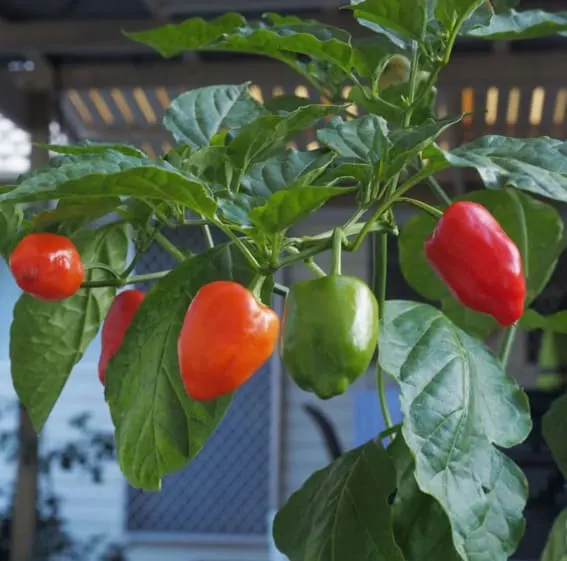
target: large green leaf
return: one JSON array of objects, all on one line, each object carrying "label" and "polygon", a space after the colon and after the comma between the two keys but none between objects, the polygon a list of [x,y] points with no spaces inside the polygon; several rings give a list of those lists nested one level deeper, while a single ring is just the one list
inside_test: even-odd
[{"label": "large green leaf", "polygon": [[405,561],[394,539],[388,498],[395,489],[395,474],[391,461],[379,442],[371,442],[348,452],[329,466],[313,474],[299,491],[295,493],[275,517],[273,532],[276,546],[291,561],[360,561],[364,560],[381,561]]},{"label": "large green leaf", "polygon": [[348,193],[352,190],[340,187],[324,187],[304,186],[278,191],[269,198],[264,205],[254,208],[249,215],[250,220],[266,233],[272,234],[287,229],[319,208],[331,198]]},{"label": "large green leaf", "polygon": [[394,464],[397,477],[396,494],[392,510],[393,524],[396,541],[402,550],[406,561],[430,561],[434,559],[441,559],[445,561],[461,561],[461,557],[454,548],[450,523],[440,504],[432,497],[424,493],[419,489],[415,477],[415,464],[402,435],[398,435],[388,448],[388,452]]},{"label": "large green leaf", "polygon": [[425,154],[436,167],[465,167],[476,168],[487,188],[496,189],[511,186],[555,200],[567,202],[567,143],[547,137],[529,138],[513,138],[498,136],[486,136],[448,152],[444,151],[437,147],[430,147]]},{"label": "large green leaf", "polygon": [[462,119],[462,114],[457,116],[429,122],[420,126],[395,130],[390,135],[392,146],[390,153],[390,161],[388,165],[388,171],[392,175],[403,168],[408,162],[412,158],[416,156],[435,141],[439,135],[449,128],[459,123]]},{"label": "large green leaf", "polygon": [[0,205],[0,255],[6,259],[8,259],[14,244],[18,237],[18,232],[23,220],[23,213],[21,207],[17,205],[6,203]]},{"label": "large green leaf", "polygon": [[72,145],[55,145],[51,144],[45,145],[45,149],[61,154],[80,156],[85,155],[94,155],[103,153],[109,150],[113,150],[129,156],[146,158],[146,155],[143,151],[133,146],[120,144],[107,143],[87,141],[83,141]]},{"label": "large green leaf", "polygon": [[[435,8],[435,16],[445,30],[452,32],[457,24],[468,18],[478,9],[484,9],[487,7],[487,0],[437,0]],[[487,23],[492,15],[492,11],[486,8],[486,12],[483,11],[483,19],[477,17],[477,21]]]},{"label": "large green leaf", "polygon": [[251,97],[248,88],[248,83],[238,85],[219,85],[195,89],[181,95],[174,100],[166,111],[164,118],[164,125],[172,134],[177,141],[198,148],[208,146],[215,135],[222,130],[236,131],[246,124],[267,113],[263,106]]},{"label": "large green leaf", "polygon": [[522,514],[527,498],[527,482],[521,470],[496,447],[507,448],[521,443],[531,430],[528,398],[516,381],[505,373],[499,360],[479,341],[458,328],[440,311],[428,305],[402,301],[390,301],[386,304],[380,339],[379,363],[400,385],[403,420],[402,433],[415,458],[417,484],[424,493],[431,495],[441,504],[450,520],[455,547],[465,561],[477,561],[482,549],[484,561],[502,561],[508,558],[516,548],[524,530]]},{"label": "large green leaf", "polygon": [[567,561],[567,507],[558,515],[554,522],[550,532],[543,552],[540,561]]},{"label": "large green leaf", "polygon": [[[560,215],[554,208],[523,193],[509,189],[497,191],[474,191],[455,200],[470,200],[481,204],[490,210],[506,232],[518,246],[528,264],[527,271],[527,304],[533,301],[546,285],[556,265],[557,260],[564,248],[564,226]],[[469,310],[455,301],[445,284],[439,278],[428,264],[423,250],[425,241],[433,232],[436,222],[429,214],[421,213],[412,217],[403,227],[399,241],[400,266],[407,282],[414,290],[429,300],[442,302],[443,309],[459,326],[481,337],[485,336],[498,326],[490,316]],[[524,249],[522,229],[524,223],[526,231],[527,254]]]},{"label": "large green leaf", "polygon": [[567,440],[565,436],[567,429],[567,394],[564,394],[553,402],[550,408],[543,417],[542,422],[542,429],[543,435],[551,451],[558,468],[560,469],[564,477],[567,477]]},{"label": "large green leaf", "polygon": [[222,51],[243,52],[267,56],[286,62],[294,66],[297,62],[297,55],[303,55],[325,61],[337,66],[348,73],[353,65],[353,52],[350,43],[350,35],[344,30],[312,21],[284,18],[268,14],[262,21],[249,23],[241,16],[234,14],[228,14],[223,18],[219,18],[207,24],[200,18],[193,18],[179,24],[171,24],[147,31],[128,34],[131,38],[157,49],[165,56],[173,56],[189,50]]},{"label": "large green leaf", "polygon": [[[90,290],[81,289],[75,295],[58,302],[45,302],[23,294],[15,305],[10,337],[10,357],[13,383],[20,400],[25,406],[35,428],[39,431],[47,419],[65,384],[75,364],[80,360],[89,344],[95,336],[115,294],[115,288],[98,288]],[[110,225],[95,231],[83,232],[74,240],[86,267],[94,263],[103,263],[118,271],[125,269],[128,250],[127,232],[124,226]],[[107,279],[109,274],[99,269],[87,271],[86,280],[90,281]]]},{"label": "large green leaf", "polygon": [[312,104],[298,108],[292,112],[273,115],[266,115],[243,127],[229,145],[229,153],[236,166],[244,170],[251,164],[266,158],[283,149],[287,142],[295,138],[297,134],[314,125],[324,117],[341,112],[345,107],[339,106],[319,104]]},{"label": "large green leaf", "polygon": [[333,155],[319,151],[300,151],[292,149],[282,154],[271,157],[251,167],[241,181],[241,186],[250,194],[257,197],[268,198],[274,193],[293,185],[303,185],[311,183],[317,176],[323,173],[328,164],[332,161]]},{"label": "large green leaf", "polygon": [[183,386],[177,358],[177,339],[189,304],[202,285],[217,280],[235,280],[243,284],[249,283],[254,275],[240,253],[229,246],[219,246],[214,249],[187,260],[158,282],[147,294],[126,334],[120,350],[109,363],[106,375],[106,395],[115,427],[118,460],[122,470],[131,485],[147,490],[159,490],[163,477],[182,468],[197,455],[222,418],[230,402],[230,395],[208,403],[190,400]]},{"label": "large green leaf", "polygon": [[559,12],[551,13],[539,10],[528,10],[519,12],[512,9],[506,12],[494,15],[488,25],[475,27],[467,31],[466,35],[470,37],[493,40],[533,39],[567,31],[567,12]]},{"label": "large green leaf", "polygon": [[333,119],[328,126],[317,131],[317,137],[320,142],[344,157],[368,163],[369,161],[376,163],[387,158],[390,146],[389,134],[387,122],[381,117],[374,115],[368,115],[349,121],[345,121],[340,117]]},{"label": "large green leaf", "polygon": [[359,23],[377,33],[384,35],[397,46],[401,48],[405,47],[408,40],[421,41],[422,31],[427,25],[428,19],[427,0],[351,0],[351,7]]},{"label": "large green leaf", "polygon": [[240,14],[232,13],[226,13],[219,17],[208,21],[198,17],[189,19],[181,23],[167,25],[140,32],[130,32],[126,34],[129,38],[149,46],[160,52],[163,57],[171,57],[186,51],[198,49],[210,43],[225,34],[229,34],[236,31],[245,24],[245,20]]},{"label": "large green leaf", "polygon": [[21,202],[29,202],[50,200],[55,198],[64,199],[79,197],[93,199],[112,196],[129,196],[142,198],[163,200],[185,205],[195,211],[206,216],[212,216],[216,208],[215,202],[203,185],[196,180],[191,179],[166,162],[133,157],[113,150],[108,150],[102,154],[79,157],[73,156],[65,156],[58,160],[54,164],[25,175],[15,188],[0,196],[0,201]]}]

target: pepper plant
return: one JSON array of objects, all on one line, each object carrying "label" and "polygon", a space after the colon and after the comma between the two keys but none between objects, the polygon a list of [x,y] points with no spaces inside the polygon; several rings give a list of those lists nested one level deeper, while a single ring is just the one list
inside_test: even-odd
[{"label": "pepper plant", "polygon": [[[292,561],[486,561],[501,561],[512,556],[524,531],[523,513],[528,493],[526,477],[505,451],[525,440],[531,429],[528,398],[506,366],[517,328],[567,331],[567,313],[544,317],[529,307],[547,283],[565,246],[564,225],[553,202],[567,202],[567,144],[558,139],[487,136],[444,151],[437,140],[448,128],[460,126],[463,114],[439,119],[435,112],[436,84],[459,38],[518,40],[567,31],[567,14],[516,10],[516,0],[364,0],[344,7],[368,32],[361,40],[341,29],[297,17],[269,14],[254,22],[232,12],[207,22],[199,18],[129,35],[171,57],[190,50],[243,52],[270,57],[290,67],[318,93],[319,101],[283,95],[259,102],[244,83],[204,87],[182,94],[167,108],[163,123],[177,143],[170,152],[154,160],[133,145],[83,144],[45,147],[57,153],[48,166],[29,172],[0,194],[2,252],[24,293],[15,306],[10,345],[13,384],[35,427],[40,431],[75,365],[104,322],[100,377],[114,424],[118,462],[131,486],[158,492],[163,477],[184,468],[199,452],[226,412],[234,392],[275,352],[280,352],[288,373],[300,387],[328,400],[343,392],[366,370],[376,354],[377,402],[388,430],[313,475],[278,512],[274,526],[275,545]],[[555,402],[543,421],[544,434],[560,469],[567,474],[567,442],[563,428],[567,412],[567,395]],[[349,219],[315,235],[299,236],[294,226],[331,201],[354,201]],[[425,302],[386,300],[388,273],[386,243],[397,243],[403,275]],[[341,272],[341,254],[356,251],[370,238],[375,246],[372,287]],[[476,169],[481,189],[452,200],[435,177],[453,167]],[[137,258],[155,242],[179,261],[175,269],[135,275]],[[201,230],[208,249],[198,256],[172,244],[164,229]],[[383,392],[386,375],[399,384],[403,422],[393,426]],[[288,288],[274,282],[275,273],[294,264],[310,268],[313,278]],[[314,131],[320,146],[312,151],[290,147],[306,131]],[[114,300],[117,289],[150,281],[154,284],[145,295],[133,292]],[[414,205],[417,213],[402,227],[395,222],[399,205]],[[436,205],[416,197],[415,187],[428,185],[437,198]],[[332,249],[333,267],[325,272],[317,263],[317,255]],[[284,318],[278,318],[270,308],[273,298],[286,298]],[[500,351],[494,353],[486,343],[487,336],[501,337]],[[32,203],[52,201],[50,209],[35,213]],[[211,230],[224,233],[225,241],[216,245]],[[136,246],[135,258],[128,263],[128,243]]]}]

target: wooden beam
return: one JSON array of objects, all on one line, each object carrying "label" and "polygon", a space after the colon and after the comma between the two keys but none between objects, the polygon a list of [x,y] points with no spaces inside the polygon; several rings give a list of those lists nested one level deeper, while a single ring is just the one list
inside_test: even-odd
[{"label": "wooden beam", "polygon": [[[260,59],[241,64],[230,62],[182,62],[162,61],[150,64],[118,63],[66,66],[59,68],[59,82],[63,89],[77,89],[121,87],[152,87],[156,86],[186,88],[223,83],[239,83],[249,80],[260,85],[287,85],[304,82],[298,75],[282,63],[268,59]],[[471,86],[477,88],[492,86],[511,87],[563,86],[563,69],[567,67],[567,52],[558,50],[547,52],[525,53],[456,54],[449,66],[440,74],[439,87],[453,90]]]},{"label": "wooden beam", "polygon": [[19,127],[25,130],[29,130],[28,117],[28,108],[24,92],[17,86],[13,78],[13,73],[6,70],[0,70],[0,113],[11,120]]},{"label": "wooden beam", "polygon": [[[35,52],[47,55],[108,54],[150,53],[154,51],[125,37],[123,31],[140,31],[154,28],[164,23],[149,19],[147,20],[98,21],[40,21],[9,23],[2,24],[0,36],[0,56],[18,56],[28,52]],[[335,11],[311,15],[324,23],[342,27],[357,36],[368,35],[369,31],[359,26],[350,13]]]}]

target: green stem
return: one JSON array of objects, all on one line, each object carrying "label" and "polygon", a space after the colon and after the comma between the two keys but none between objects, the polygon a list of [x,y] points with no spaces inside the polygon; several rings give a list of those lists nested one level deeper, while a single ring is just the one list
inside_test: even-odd
[{"label": "green stem", "polygon": [[332,262],[331,275],[341,275],[342,271],[342,252],[343,234],[341,228],[335,228],[332,239]]},{"label": "green stem", "polygon": [[213,249],[215,246],[211,231],[209,224],[205,223],[202,227],[202,228],[204,235],[206,244],[208,248],[209,249]]},{"label": "green stem", "polygon": [[261,294],[262,288],[266,279],[265,275],[258,274],[253,280],[249,288],[250,292],[261,302]]},{"label": "green stem", "polygon": [[404,115],[403,128],[409,127],[411,123],[411,119],[416,106],[415,102],[417,86],[417,81],[419,70],[419,43],[414,40],[411,46],[411,60],[409,90],[409,106]]},{"label": "green stem", "polygon": [[402,426],[401,424],[396,424],[385,430],[379,433],[378,438],[380,441],[385,439],[396,434],[401,430]]},{"label": "green stem", "polygon": [[120,277],[122,276],[109,266],[105,264],[99,263],[93,263],[85,267],[85,271],[96,270],[103,270],[110,273],[113,277],[118,278],[122,278]]},{"label": "green stem", "polygon": [[368,222],[364,226],[355,240],[351,247],[351,251],[357,251],[367,235],[371,230],[372,224],[376,221],[397,201],[408,191],[434,173],[436,171],[426,167],[417,173],[400,186],[397,191],[390,196],[387,200],[380,204]]},{"label": "green stem", "polygon": [[426,179],[428,183],[441,204],[445,206],[450,206],[453,202],[449,196],[442,187],[434,177],[430,177]]},{"label": "green stem", "polygon": [[220,222],[215,224],[237,245],[237,246],[254,270],[260,270],[260,266],[258,262],[254,256],[248,248],[240,238],[233,233],[230,229],[225,227]]},{"label": "green stem", "polygon": [[443,212],[436,208],[420,200],[404,197],[400,197],[398,201],[412,205],[423,210],[433,217],[433,218],[438,219],[443,216]]},{"label": "green stem", "polygon": [[117,287],[117,288],[132,284],[136,284],[160,279],[167,275],[170,271],[168,270],[134,276],[127,278],[119,278],[96,281],[87,281],[81,284],[81,288],[91,289],[92,288]]},{"label": "green stem", "polygon": [[180,262],[186,261],[186,256],[171,242],[160,232],[156,232],[154,240],[164,249],[175,259]]},{"label": "green stem", "polygon": [[[378,302],[378,312],[380,321],[382,317],[385,305],[387,281],[388,253],[388,239],[387,234],[382,233],[372,235],[373,248],[374,247],[373,255],[372,286]],[[376,360],[376,380],[380,405],[386,429],[392,426],[391,414],[389,410],[385,393],[384,373],[378,358]]]},{"label": "green stem", "polygon": [[313,272],[319,277],[323,277],[327,276],[324,270],[316,264],[312,258],[309,258],[304,260],[305,265]]},{"label": "green stem", "polygon": [[504,333],[499,352],[499,357],[502,364],[505,369],[508,363],[515,339],[517,332],[518,326],[517,322],[504,332]]}]

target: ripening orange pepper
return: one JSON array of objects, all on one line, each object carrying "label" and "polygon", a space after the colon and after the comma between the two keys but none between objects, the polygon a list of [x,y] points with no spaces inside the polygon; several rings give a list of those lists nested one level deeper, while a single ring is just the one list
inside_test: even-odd
[{"label": "ripening orange pepper", "polygon": [[203,401],[214,399],[234,391],[247,381],[269,358],[275,349],[279,330],[279,318],[273,310],[259,302],[253,293],[238,283],[230,281],[215,281],[204,286],[197,292],[186,313],[178,341],[178,358],[183,383],[188,394],[193,399]]}]

